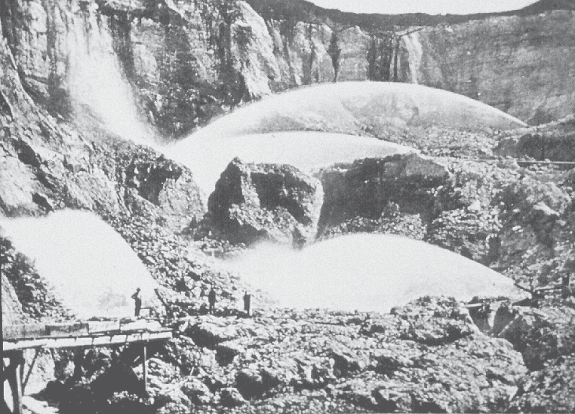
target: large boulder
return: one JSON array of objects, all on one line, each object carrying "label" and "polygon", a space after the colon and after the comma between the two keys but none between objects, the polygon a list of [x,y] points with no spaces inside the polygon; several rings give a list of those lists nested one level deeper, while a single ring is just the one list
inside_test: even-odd
[{"label": "large boulder", "polygon": [[405,306],[392,309],[392,313],[405,322],[406,327],[400,335],[401,338],[414,341],[429,346],[448,344],[460,339],[477,333],[478,329],[474,323],[466,309],[458,306],[458,302],[452,298],[439,298],[427,296],[412,302],[412,306]]},{"label": "large boulder", "polygon": [[230,163],[217,182],[215,191],[209,196],[208,209],[212,226],[231,242],[251,244],[259,240],[271,240],[279,242],[292,242],[299,244],[315,237],[323,198],[323,191],[319,181],[302,173],[294,167],[287,165],[261,164],[245,164],[237,158]]},{"label": "large boulder", "polygon": [[526,366],[533,370],[542,369],[546,361],[575,352],[575,310],[567,307],[545,307],[541,309],[522,307],[516,307],[512,309],[513,319],[499,332],[498,336],[511,342],[516,350],[522,353]]},{"label": "large boulder", "polygon": [[564,357],[561,357],[546,364],[544,369],[535,372],[526,377],[521,381],[519,390],[511,402],[508,412],[551,412],[564,413],[575,412],[575,353]]},{"label": "large boulder", "polygon": [[525,157],[530,157],[538,160],[569,161],[575,161],[575,116],[571,115],[557,122],[552,122],[542,126],[519,130],[517,133],[503,139],[499,142],[495,151],[499,155],[509,156],[518,158]]},{"label": "large boulder", "polygon": [[417,214],[427,218],[433,210],[436,188],[446,183],[449,173],[446,166],[430,158],[415,153],[394,155],[384,158],[370,158],[356,161],[351,164],[337,165],[321,172],[321,179],[324,189],[325,197],[320,224],[322,231],[330,227],[338,225],[356,217],[360,217],[377,220],[383,216],[398,217]]}]

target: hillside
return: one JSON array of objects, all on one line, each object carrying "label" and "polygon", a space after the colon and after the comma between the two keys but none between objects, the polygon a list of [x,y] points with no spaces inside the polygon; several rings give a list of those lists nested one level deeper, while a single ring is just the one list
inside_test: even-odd
[{"label": "hillside", "polygon": [[[165,139],[178,139],[236,106],[291,87],[334,81],[392,81],[418,83],[459,93],[493,106],[531,124],[539,124],[558,120],[572,112],[575,87],[572,81],[574,24],[571,6],[542,2],[522,11],[497,15],[462,17],[361,16],[322,10],[307,3],[291,2],[251,3],[229,0],[193,3],[182,1],[134,1],[127,6],[120,2],[74,2],[69,6],[56,0],[46,3],[5,0],[0,4],[3,34],[14,56],[25,87],[33,98],[63,116],[81,113],[89,117],[106,118],[120,124],[115,130],[150,135],[144,128],[134,125],[141,119]],[[114,95],[118,117],[104,112],[106,95]],[[121,96],[131,89],[135,94],[135,102],[128,102]],[[100,81],[96,88],[86,86],[87,78]]]},{"label": "hillside", "polygon": [[[574,299],[559,289],[539,297],[535,289],[558,286],[573,271],[575,244],[575,181],[573,143],[573,113],[573,15],[568,3],[541,1],[527,10],[499,15],[462,17],[397,16],[358,16],[323,10],[306,3],[218,1],[41,1],[0,0],[0,241],[3,325],[70,321],[132,314],[131,292],[138,286],[154,294],[151,315],[173,330],[173,341],[148,348],[149,396],[138,392],[142,371],[131,366],[130,352],[113,346],[84,351],[83,376],[74,375],[76,358],[71,350],[26,352],[26,412],[45,414],[56,404],[60,413],[125,414],[304,412],[574,412]],[[402,19],[421,30],[395,39],[400,46],[389,55],[388,28],[380,25],[401,26]],[[240,305],[245,291],[253,295],[253,316],[247,318]],[[217,292],[216,312],[208,315],[206,293],[212,286]],[[558,160],[566,164],[536,163],[532,160]]]}]

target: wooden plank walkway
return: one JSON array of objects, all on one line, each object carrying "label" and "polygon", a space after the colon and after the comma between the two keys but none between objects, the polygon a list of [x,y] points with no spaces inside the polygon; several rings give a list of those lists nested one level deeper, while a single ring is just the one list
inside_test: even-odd
[{"label": "wooden plank walkway", "polygon": [[172,338],[172,331],[165,331],[120,332],[105,334],[105,333],[94,335],[88,335],[64,337],[52,337],[24,338],[3,340],[3,353],[12,351],[36,348],[67,348],[88,347],[105,346],[138,342],[146,342],[160,340],[167,340]]},{"label": "wooden plank walkway", "polygon": [[78,322],[59,324],[39,324],[2,326],[3,346],[2,357],[9,360],[9,364],[3,363],[3,375],[11,390],[13,414],[22,414],[23,410],[22,403],[24,372],[24,351],[28,349],[36,349],[36,354],[30,366],[26,380],[30,374],[39,351],[45,349],[77,348],[81,353],[83,348],[140,343],[143,374],[143,393],[147,395],[147,370],[146,366],[147,354],[147,343],[153,341],[163,341],[170,340],[173,336],[172,330],[161,327],[158,322],[141,320],[123,322],[119,321]]}]

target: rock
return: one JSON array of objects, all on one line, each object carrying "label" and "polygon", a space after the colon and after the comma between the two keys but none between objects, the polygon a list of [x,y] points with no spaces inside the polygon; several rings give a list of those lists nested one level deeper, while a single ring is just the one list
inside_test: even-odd
[{"label": "rock", "polygon": [[[6,269],[2,274],[2,316],[3,326],[21,324],[25,322],[26,318],[23,312],[22,306],[12,285],[6,275]],[[2,247],[3,261],[7,259],[3,248]],[[3,266],[8,265],[4,261]]]},{"label": "rock", "polygon": [[197,379],[193,378],[183,384],[181,388],[182,392],[186,395],[193,404],[198,405],[204,405],[208,404],[212,401],[213,397],[211,393],[209,388],[203,383]]},{"label": "rock", "polygon": [[520,355],[504,341],[489,338],[480,334],[475,336],[462,338],[450,344],[429,346],[407,341],[387,343],[384,351],[377,351],[376,358],[380,361],[375,371],[384,375],[374,376],[364,372],[352,379],[340,381],[337,387],[342,396],[357,402],[360,406],[379,412],[397,411],[406,412],[424,411],[428,412],[475,411],[496,411],[506,407],[517,388],[518,381],[527,372]]},{"label": "rock", "polygon": [[532,373],[521,382],[520,387],[518,391],[512,400],[508,412],[516,413],[525,412],[575,412],[575,355],[571,354],[548,361],[542,369]]},{"label": "rock", "polygon": [[239,391],[235,388],[229,387],[231,388],[225,388],[220,391],[220,399],[222,406],[230,408],[234,407],[238,407],[246,404],[246,400],[242,396]]},{"label": "rock", "polygon": [[538,160],[565,161],[567,162],[575,160],[575,151],[572,144],[575,140],[575,130],[573,120],[573,116],[568,116],[559,121],[550,123],[542,128],[530,128],[525,131],[520,132],[504,139],[498,145],[496,151],[499,155],[509,155],[517,158],[528,157]]},{"label": "rock", "polygon": [[400,338],[412,340],[425,345],[434,345],[447,344],[473,334],[479,332],[478,328],[473,322],[467,309],[460,307],[454,299],[450,298],[442,298],[424,297],[413,302],[406,306],[402,307],[394,308],[393,314],[407,322],[407,326],[400,333]]},{"label": "rock", "polygon": [[322,233],[328,227],[336,226],[345,221],[359,217],[377,220],[386,213],[387,205],[395,205],[396,213],[419,214],[424,217],[429,216],[433,208],[435,188],[445,184],[449,174],[445,165],[419,154],[411,153],[394,155],[381,159],[370,159],[358,160],[351,164],[341,165],[322,171],[320,177],[324,190],[325,196],[321,219],[319,226]]},{"label": "rock", "polygon": [[211,322],[205,321],[190,327],[186,330],[185,334],[191,338],[198,346],[203,347],[215,348],[218,344],[227,342],[233,340],[237,335],[237,331],[231,327],[219,326]]},{"label": "rock", "polygon": [[[113,412],[132,413],[145,412],[150,409],[146,401],[132,394],[124,392],[116,393],[111,397],[107,401],[107,406],[106,408]],[[157,412],[167,413],[166,411],[162,411],[164,407]],[[174,414],[179,411],[173,410]],[[179,412],[181,413],[181,409]]]},{"label": "rock", "polygon": [[329,356],[334,359],[334,374],[340,376],[347,376],[350,372],[359,371],[366,368],[365,367],[369,364],[366,358],[344,347],[335,347],[328,351]]},{"label": "rock", "polygon": [[[179,376],[177,371],[174,366],[168,363],[157,358],[153,357],[148,360],[148,374],[151,382],[155,382],[157,384],[164,384],[169,383],[173,381]],[[157,392],[161,392],[161,390],[157,390]]]},{"label": "rock", "polygon": [[216,189],[209,198],[208,208],[212,225],[232,242],[250,244],[260,240],[271,240],[290,243],[301,240],[307,241],[315,237],[323,196],[322,187],[318,181],[302,173],[295,168],[287,165],[255,164],[245,164],[236,158],[229,164],[216,185]]},{"label": "rock", "polygon": [[216,346],[217,357],[221,364],[226,365],[232,362],[234,358],[238,355],[244,354],[246,351],[244,347],[237,341],[228,341],[220,343]]},{"label": "rock", "polygon": [[542,369],[546,361],[558,358],[563,355],[568,355],[575,352],[575,310],[567,307],[556,308],[546,307],[539,309],[520,307],[514,307],[515,316],[501,331],[498,336],[511,342],[516,350],[522,353],[526,366],[532,370]]},{"label": "rock", "polygon": [[376,363],[374,368],[376,372],[389,376],[399,369],[410,369],[421,355],[421,351],[419,347],[412,342],[402,341],[401,342],[395,341],[394,342],[388,343],[383,347],[374,351],[373,357]]},{"label": "rock", "polygon": [[236,385],[237,389],[241,394],[245,398],[249,399],[255,397],[260,397],[268,388],[264,385],[264,381],[260,372],[252,369],[245,369],[238,372],[236,376]]},{"label": "rock", "polygon": [[531,224],[539,240],[546,245],[552,245],[553,241],[551,236],[555,222],[561,216],[558,212],[552,209],[542,202],[539,202],[533,206],[530,219]]},{"label": "rock", "polygon": [[467,207],[467,209],[469,212],[473,212],[477,213],[477,212],[481,211],[481,204],[479,200],[475,200],[474,202]]}]

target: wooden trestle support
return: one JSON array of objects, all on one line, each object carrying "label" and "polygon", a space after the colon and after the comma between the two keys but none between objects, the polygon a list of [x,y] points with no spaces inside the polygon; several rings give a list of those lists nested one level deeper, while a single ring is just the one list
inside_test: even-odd
[{"label": "wooden trestle support", "polygon": [[[64,348],[77,350],[74,360],[75,368],[74,377],[82,376],[82,363],[84,355],[84,349],[94,347],[117,345],[127,345],[131,343],[140,343],[141,347],[138,353],[141,360],[143,377],[141,392],[148,396],[147,381],[147,344],[151,341],[172,339],[172,331],[157,331],[155,332],[136,332],[116,333],[76,337],[50,337],[3,340],[3,349],[2,353],[3,363],[3,382],[8,382],[12,396],[12,411],[4,397],[1,413],[23,414],[23,393],[39,353],[43,349]],[[36,351],[28,369],[28,372],[25,376],[25,357],[23,352],[27,349],[32,349]]]}]

